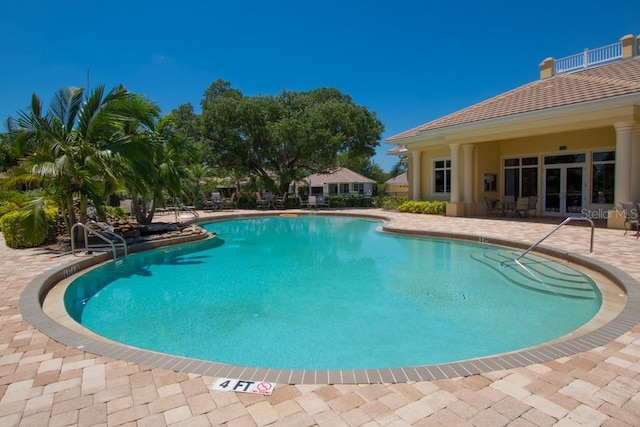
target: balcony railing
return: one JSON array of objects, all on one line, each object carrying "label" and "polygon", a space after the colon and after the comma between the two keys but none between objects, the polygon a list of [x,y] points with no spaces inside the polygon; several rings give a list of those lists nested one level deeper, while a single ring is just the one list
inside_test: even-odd
[{"label": "balcony railing", "polygon": [[555,60],[554,68],[555,74],[564,73],[593,66],[599,64],[616,60],[622,58],[622,42],[618,42],[610,45],[589,50],[585,48],[584,52],[572,55]]}]

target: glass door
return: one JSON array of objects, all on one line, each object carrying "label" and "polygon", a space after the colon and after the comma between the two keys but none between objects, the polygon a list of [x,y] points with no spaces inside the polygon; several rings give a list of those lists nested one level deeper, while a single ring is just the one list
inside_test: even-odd
[{"label": "glass door", "polygon": [[580,216],[584,204],[585,186],[585,179],[584,166],[572,166],[565,169],[565,195],[564,214],[568,216]]},{"label": "glass door", "polygon": [[585,165],[554,165],[552,166],[546,166],[544,170],[544,193],[543,210],[545,215],[560,216],[580,216],[584,205],[585,185]]},{"label": "glass door", "polygon": [[543,192],[544,196],[543,209],[544,214],[549,215],[561,215],[562,179],[561,181],[562,171],[562,167],[549,167],[545,168],[544,177],[545,188]]}]

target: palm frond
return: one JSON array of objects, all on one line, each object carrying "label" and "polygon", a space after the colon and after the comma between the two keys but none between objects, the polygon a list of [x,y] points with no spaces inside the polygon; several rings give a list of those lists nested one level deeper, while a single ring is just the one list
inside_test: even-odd
[{"label": "palm frond", "polygon": [[36,198],[22,208],[25,224],[23,231],[25,233],[28,240],[34,242],[40,242],[44,241],[47,234],[47,222],[45,212],[45,202],[44,198]]},{"label": "palm frond", "polygon": [[50,105],[49,112],[60,124],[62,128],[60,131],[71,132],[75,126],[76,118],[82,104],[84,89],[73,87],[67,87],[58,91]]},{"label": "palm frond", "polygon": [[91,93],[83,104],[78,118],[77,131],[82,138],[88,138],[93,120],[99,113],[104,101],[103,99],[104,95],[105,87],[104,85],[98,85]]}]

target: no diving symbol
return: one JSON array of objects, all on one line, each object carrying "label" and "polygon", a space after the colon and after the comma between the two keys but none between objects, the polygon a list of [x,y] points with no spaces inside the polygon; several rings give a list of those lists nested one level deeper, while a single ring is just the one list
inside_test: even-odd
[{"label": "no diving symbol", "polygon": [[256,387],[253,391],[253,392],[258,394],[269,395],[271,394],[271,390],[274,386],[270,383],[259,382],[261,383],[257,383]]},{"label": "no diving symbol", "polygon": [[267,382],[258,382],[247,380],[225,378],[221,378],[209,386],[211,390],[236,392],[256,394],[267,396],[271,395],[275,388],[276,384]]}]

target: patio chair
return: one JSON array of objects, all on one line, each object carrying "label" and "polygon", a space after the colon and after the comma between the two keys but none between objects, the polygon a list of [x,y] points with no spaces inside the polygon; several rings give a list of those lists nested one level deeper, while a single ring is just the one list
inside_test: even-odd
[{"label": "patio chair", "polygon": [[323,195],[319,195],[316,199],[317,207],[320,209],[328,209],[329,207],[329,202],[325,199]]},{"label": "patio chair", "polygon": [[497,215],[501,212],[499,208],[499,203],[497,200],[493,200],[487,197],[484,197],[486,205],[487,215],[493,214]]},{"label": "patio chair", "polygon": [[133,215],[133,206],[132,199],[125,199],[120,201],[120,207],[126,212],[127,216],[132,217]]},{"label": "patio chair", "polygon": [[528,210],[527,214],[535,217],[537,214],[537,203],[538,197],[536,196],[530,196],[528,200]]},{"label": "patio chair", "polygon": [[286,193],[282,196],[276,197],[274,204],[275,209],[283,210],[286,209],[286,205],[287,193]]},{"label": "patio chair", "polygon": [[516,205],[514,196],[504,196],[502,201],[500,203],[500,208],[504,217],[508,214],[507,213],[511,212],[512,215],[515,215],[515,209]]},{"label": "patio chair", "polygon": [[517,216],[523,217],[528,216],[529,202],[529,198],[527,197],[521,197],[517,199],[514,210],[514,214]]},{"label": "patio chair", "polygon": [[215,210],[215,204],[213,199],[211,195],[213,194],[204,193],[202,198],[204,202],[203,210],[206,212]]},{"label": "patio chair", "polygon": [[307,207],[310,209],[317,209],[318,207],[316,196],[309,196],[307,202]]},{"label": "patio chair", "polygon": [[618,202],[621,206],[625,216],[624,224],[625,232],[625,236],[629,230],[636,230],[636,238],[638,238],[640,231],[638,227],[638,221],[639,217],[638,213],[638,209],[640,209],[640,204],[636,204],[631,202]]},{"label": "patio chair", "polygon": [[262,209],[266,210],[269,209],[271,203],[272,202],[267,199],[263,199],[260,193],[261,192],[256,192],[256,205],[257,209]]},{"label": "patio chair", "polygon": [[221,210],[222,208],[222,204],[223,200],[219,192],[213,192],[211,196],[211,197],[212,210]]},{"label": "patio chair", "polygon": [[224,210],[232,210],[236,208],[236,195],[234,192],[230,198],[221,198],[218,204],[219,209]]},{"label": "patio chair", "polygon": [[298,195],[297,197],[300,210],[301,209],[308,208],[308,200],[303,200],[301,196]]}]

